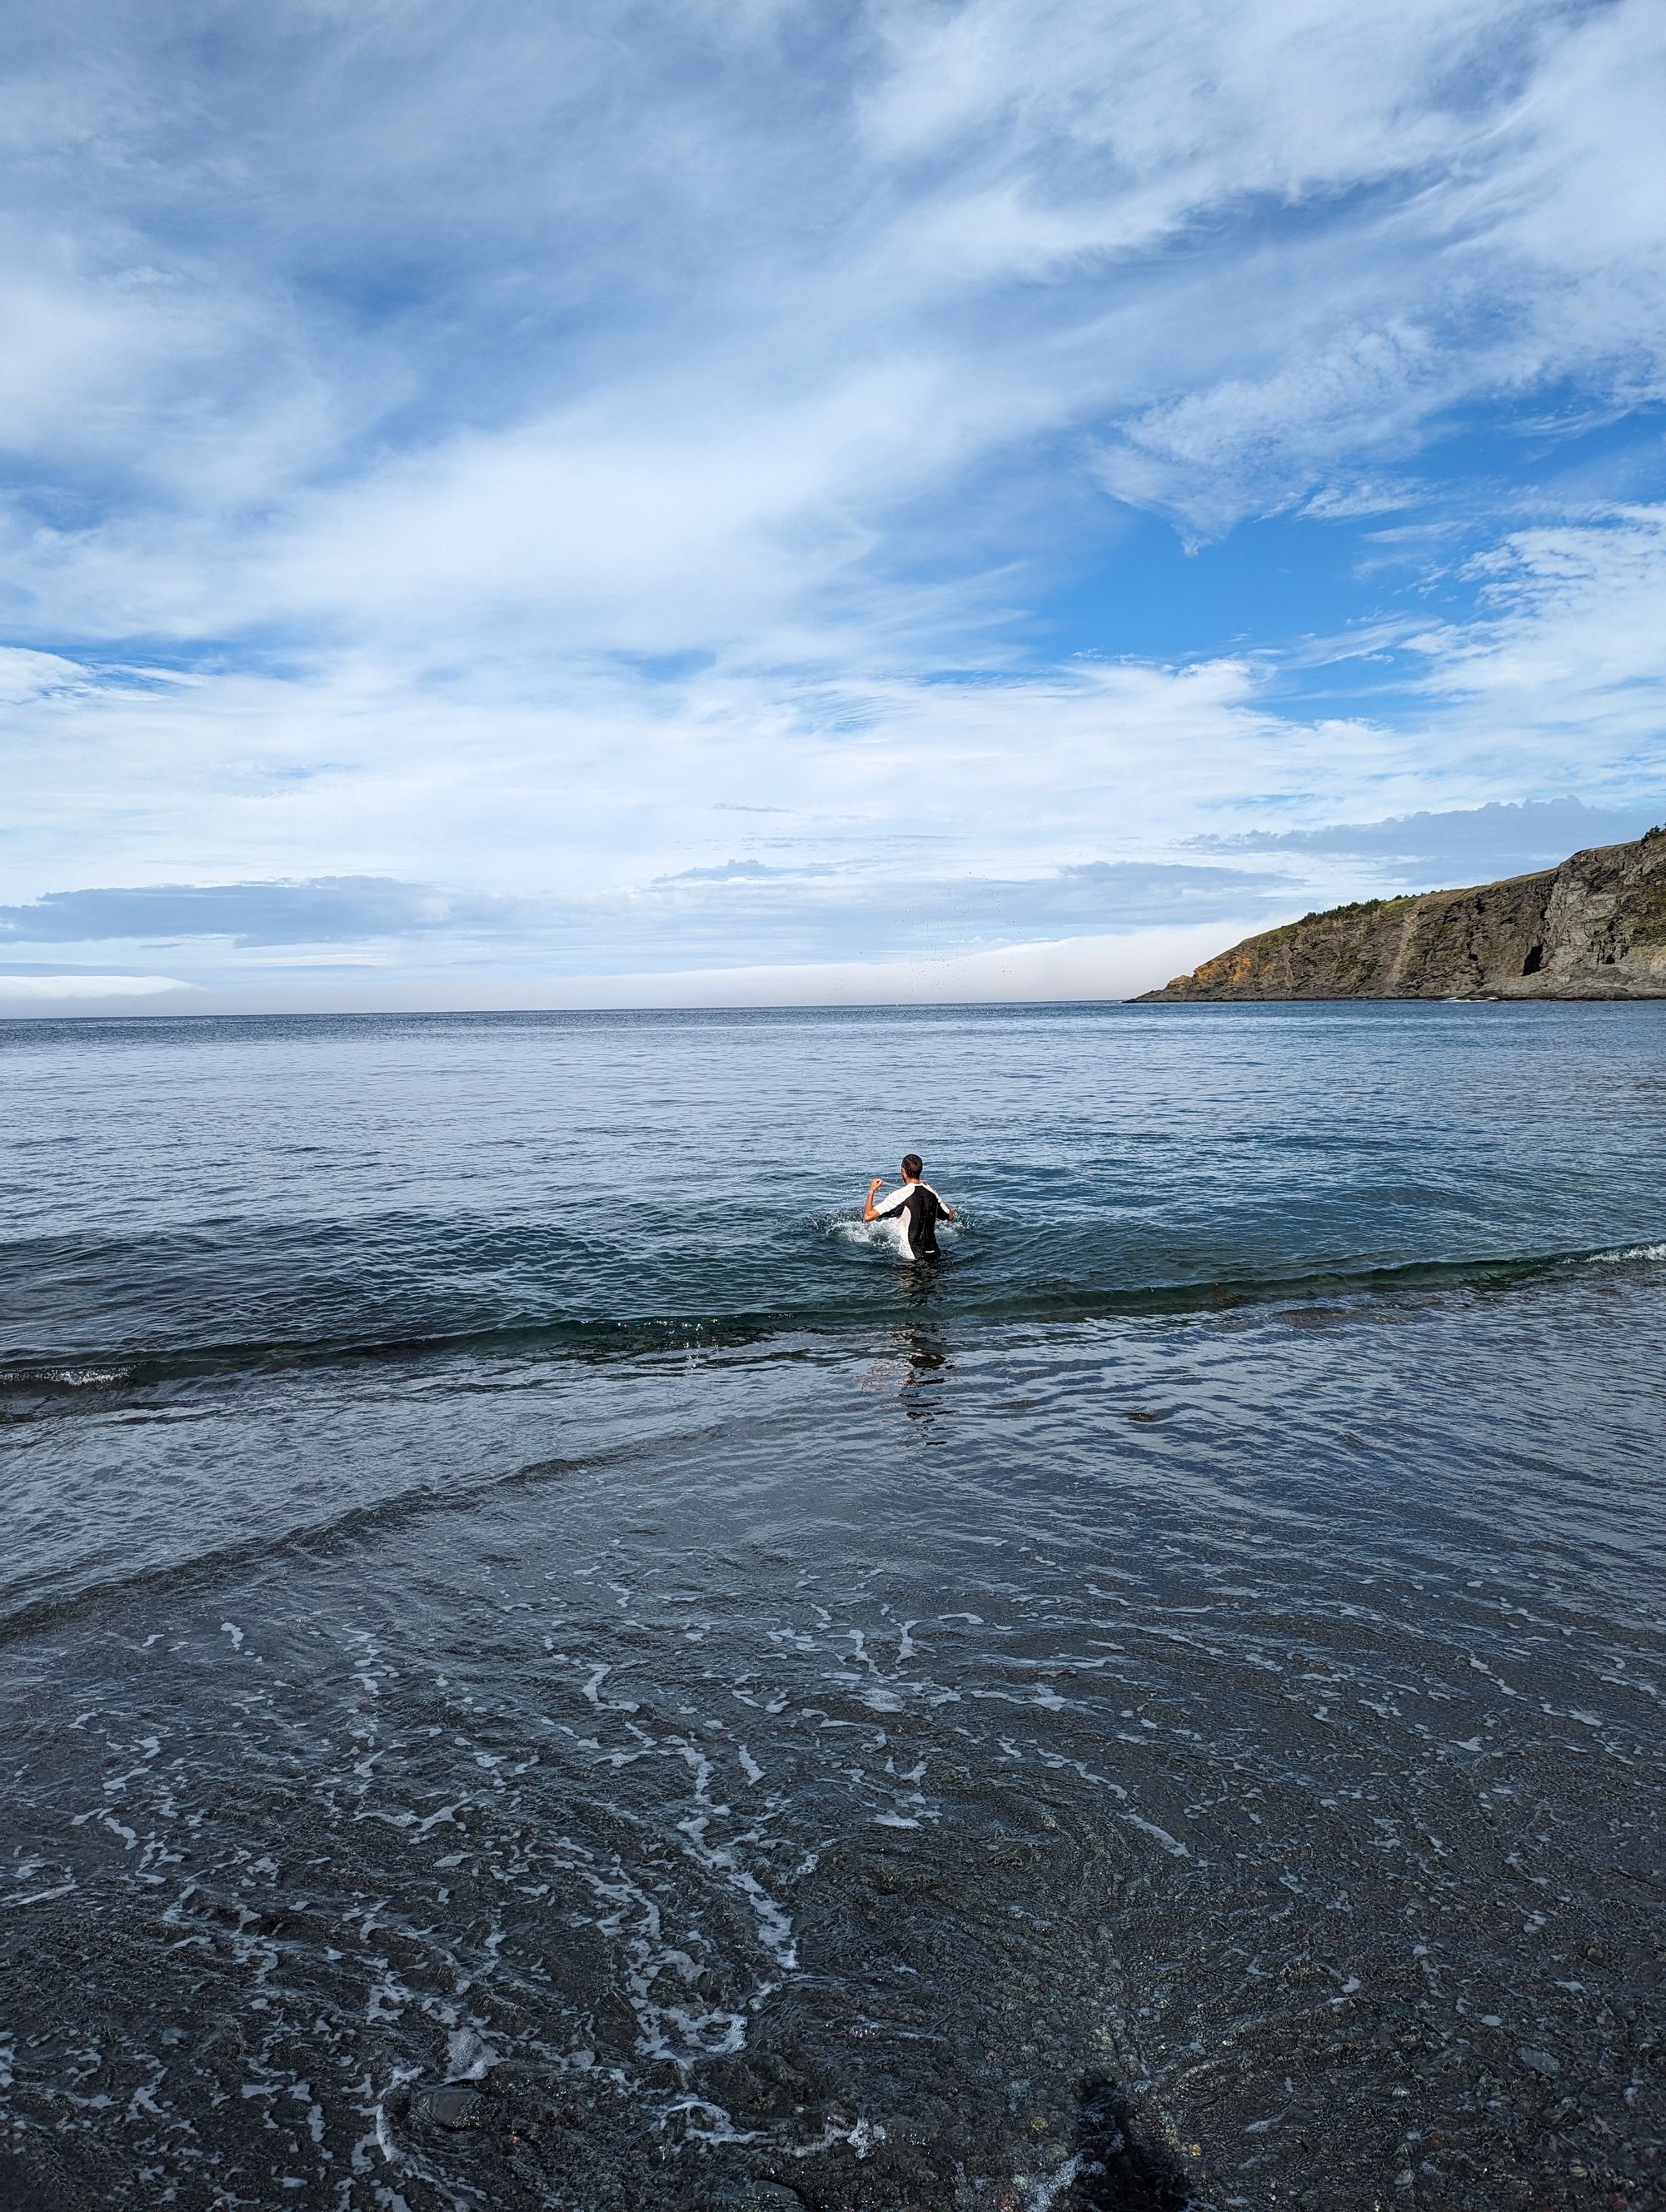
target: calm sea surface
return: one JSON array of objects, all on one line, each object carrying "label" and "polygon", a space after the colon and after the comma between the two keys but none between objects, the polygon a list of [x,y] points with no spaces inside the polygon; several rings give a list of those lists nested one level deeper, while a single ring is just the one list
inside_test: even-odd
[{"label": "calm sea surface", "polygon": [[[0,2117],[4,2206],[641,2212],[682,2207],[1037,2212],[1157,2207],[1641,2212],[1659,2203],[1663,1563],[1666,1526],[1666,1007],[1393,1005],[0,1024]],[[960,1217],[937,1270],[908,1270],[860,1201],[909,1147]]]}]

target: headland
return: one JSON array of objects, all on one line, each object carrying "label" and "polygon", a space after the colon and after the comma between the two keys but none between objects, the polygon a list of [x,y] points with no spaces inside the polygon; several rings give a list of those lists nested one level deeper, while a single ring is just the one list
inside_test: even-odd
[{"label": "headland", "polygon": [[1140,999],[1140,1003],[1360,999],[1613,1000],[1666,997],[1666,826],[1637,841],[1578,852],[1555,867],[1474,887],[1364,900],[1335,908],[1251,937]]}]

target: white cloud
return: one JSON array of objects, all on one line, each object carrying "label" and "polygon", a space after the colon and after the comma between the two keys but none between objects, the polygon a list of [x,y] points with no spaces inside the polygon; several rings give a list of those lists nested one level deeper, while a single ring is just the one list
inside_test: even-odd
[{"label": "white cloud", "polygon": [[1347,810],[1363,779],[1406,763],[1391,733],[1286,721],[1259,703],[1256,671],[1237,661],[1177,670],[1094,662],[1049,675],[934,684],[915,677],[794,678],[710,670],[654,684],[609,665],[530,662],[454,685],[421,683],[379,665],[348,661],[303,678],[231,674],[166,692],[88,683],[72,708],[55,695],[20,713],[9,817],[27,842],[27,867],[12,871],[14,901],[93,886],[385,874],[505,895],[596,896],[732,860],[849,867],[886,898],[964,877],[1023,875],[1095,860],[1160,857],[1175,840],[1231,815],[1234,793],[1299,783],[1330,795],[1329,819]]},{"label": "white cloud", "polygon": [[1518,531],[1471,565],[1483,586],[1483,610],[1474,622],[1431,629],[1410,642],[1432,663],[1422,688],[1445,708],[1444,723],[1478,753],[1491,746],[1499,760],[1542,774],[1544,763],[1582,756],[1593,780],[1660,774],[1666,763],[1666,506],[1627,509],[1611,518]]},{"label": "white cloud", "polygon": [[[1061,279],[1067,262],[1097,273],[1105,343],[1122,356],[1081,403],[1114,417],[1118,429],[1102,468],[1116,493],[1211,532],[1301,493],[1343,456],[1408,451],[1450,407],[1558,378],[1624,380],[1633,396],[1661,391],[1666,360],[1666,217],[1659,189],[1657,120],[1666,88],[1666,40],[1654,8],[1497,4],[1333,7],[1310,0],[1232,9],[976,0],[961,9],[897,6],[886,16],[897,67],[867,109],[875,139],[893,155],[935,154],[952,178],[927,204],[924,232],[954,268],[954,216],[980,243],[970,267]],[[1143,333],[1164,339],[1156,359],[1128,359],[1122,307],[1137,293]],[[1188,250],[1169,264],[1117,267],[1172,239]],[[1273,207],[1305,209],[1304,223],[1240,227]]]},{"label": "white cloud", "polygon": [[0,970],[0,1012],[13,1007],[26,1012],[51,1009],[58,1005],[78,1007],[85,1001],[122,1001],[133,999],[153,999],[161,994],[192,993],[192,987],[177,978],[161,975],[98,975],[94,974],[15,975]]},{"label": "white cloud", "polygon": [[[1105,490],[1203,540],[1300,506],[1314,531],[1400,506],[1426,550],[1431,512],[1409,463],[1466,409],[1569,405],[1614,416],[1662,388],[1666,307],[1657,130],[1666,46],[1657,8],[1529,0],[892,0],[838,16],[790,5],[611,4],[562,17],[537,4],[207,6],[165,39],[151,16],[71,0],[21,40],[0,106],[17,193],[0,261],[18,339],[0,371],[0,410],[18,461],[0,510],[8,903],[58,890],[373,875],[511,899],[635,900],[655,878],[739,862],[795,870],[806,918],[834,880],[862,890],[851,947],[909,899],[1100,861],[1174,862],[1190,838],[1547,793],[1640,792],[1658,767],[1660,528],[1648,514],[1537,517],[1482,484],[1456,504],[1499,513],[1495,550],[1415,614],[1422,657],[1410,702],[1365,691],[1305,714],[1280,686],[1304,659],[1226,619],[1194,661],[1121,620]],[[1097,628],[1126,658],[1074,658],[1033,604],[1098,561]],[[1390,655],[1408,617],[1364,604],[1354,635]],[[1285,636],[1310,627],[1295,582]],[[1010,933],[1045,927],[1014,897]]]},{"label": "white cloud", "polygon": [[[1097,936],[1014,943],[945,958],[741,964],[637,973],[478,978],[470,987],[465,1004],[478,1010],[893,1005],[1125,999],[1189,971],[1230,938],[1267,925],[1264,917],[1183,928],[1147,929]],[[228,1012],[411,1012],[450,1010],[460,1004],[454,977],[364,975],[345,982],[336,975],[240,978],[232,990],[190,987],[164,979],[74,977],[59,991],[49,978],[32,979],[28,992],[15,989],[20,979],[0,975],[0,1014],[131,1012],[134,997],[146,998],[145,1012],[210,1014]]]},{"label": "white cloud", "polygon": [[[825,590],[864,562],[873,598],[891,580],[898,507],[1037,436],[1073,428],[1110,438],[1104,475],[1119,494],[1210,531],[1310,487],[1350,452],[1402,449],[1453,404],[1596,364],[1656,389],[1666,331],[1659,195],[1649,190],[1663,43],[1652,10],[1499,0],[1219,7],[979,1],[876,11],[877,49],[847,36],[793,56],[781,12],[724,33],[711,11],[605,9],[585,28],[521,9],[291,15],[287,39],[227,15],[228,66],[186,70],[196,150],[181,161],[161,59],[135,38],[70,100],[55,145],[32,107],[24,132],[65,237],[40,347],[13,349],[14,413],[85,476],[88,442],[123,441],[128,497],[13,532],[10,564],[42,616],[89,632],[214,633],[252,625],[462,631],[498,609],[527,629],[644,650],[824,641]],[[726,35],[741,40],[721,87],[707,66]],[[42,61],[36,99],[51,102],[66,79]]]},{"label": "white cloud", "polygon": [[64,656],[22,647],[0,647],[0,705],[16,707],[66,692],[83,691],[93,688],[93,679],[80,664]]}]

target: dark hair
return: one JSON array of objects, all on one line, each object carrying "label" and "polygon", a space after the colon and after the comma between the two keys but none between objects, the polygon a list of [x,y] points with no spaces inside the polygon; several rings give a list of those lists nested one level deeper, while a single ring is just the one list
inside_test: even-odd
[{"label": "dark hair", "polygon": [[904,1156],[901,1163],[901,1171],[904,1179],[918,1179],[923,1172],[923,1162],[920,1155],[911,1152]]}]

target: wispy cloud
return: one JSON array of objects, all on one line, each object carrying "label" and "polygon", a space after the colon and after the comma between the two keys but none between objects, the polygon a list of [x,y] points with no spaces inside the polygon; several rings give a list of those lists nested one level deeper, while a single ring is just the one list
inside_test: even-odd
[{"label": "wispy cloud", "polygon": [[1366,862],[1392,880],[1435,888],[1473,876],[1502,877],[1552,866],[1579,848],[1635,840],[1666,816],[1666,775],[1652,804],[1618,807],[1591,807],[1574,799],[1489,804],[1476,808],[1410,813],[1378,821],[1333,823],[1300,830],[1251,831],[1198,838],[1198,849],[1222,854],[1263,854]]},{"label": "wispy cloud", "polygon": [[64,1007],[122,1007],[127,1001],[153,1001],[166,997],[190,1000],[195,988],[182,979],[164,975],[123,973],[92,974],[72,970],[33,973],[0,968],[0,1015],[9,1012],[50,1011]]},{"label": "wispy cloud", "polygon": [[[943,959],[964,945],[1012,945],[1163,925],[1184,931],[1200,922],[1269,914],[1300,903],[1292,877],[1220,865],[1092,862],[1017,878],[922,872],[903,888],[888,878],[801,882],[793,872],[762,868],[690,871],[647,886],[584,897],[495,898],[378,878],[73,890],[0,911],[0,955],[71,945],[88,962],[140,948],[186,967],[185,981],[206,987],[242,970],[252,952],[265,979],[343,963],[386,967],[392,952],[423,973],[496,971],[550,977],[720,966],[736,944],[785,963],[904,955]],[[5,960],[14,975],[27,964]]]},{"label": "wispy cloud", "polygon": [[731,860],[714,866],[690,868],[654,879],[657,884],[665,885],[689,883],[756,883],[770,879],[795,880],[832,873],[831,868],[821,864],[806,863],[797,867],[775,867],[755,860]]},{"label": "wispy cloud", "polygon": [[372,878],[337,878],[299,883],[270,882],[206,885],[178,884],[50,892],[32,904],[0,908],[0,945],[133,941],[155,944],[198,938],[224,937],[241,947],[419,936],[512,913],[508,902],[466,900],[423,886]]},{"label": "wispy cloud", "polygon": [[1610,758],[1630,758],[1640,769],[1660,769],[1666,698],[1666,626],[1659,618],[1666,569],[1666,504],[1515,531],[1469,562],[1467,573],[1479,587],[1480,605],[1471,620],[1431,628],[1407,641],[1428,664],[1421,689],[1450,709],[1455,726],[1497,730],[1501,742],[1537,763],[1566,754],[1572,738]]},{"label": "wispy cloud", "polygon": [[[1264,0],[1225,10],[1203,0],[875,0],[853,9],[622,0],[561,15],[526,0],[246,10],[215,0],[185,20],[70,0],[19,33],[0,103],[12,196],[0,222],[0,423],[7,907],[118,942],[87,883],[125,884],[134,940],[242,945],[401,945],[462,963],[561,957],[807,958],[972,942],[987,931],[1186,927],[1200,838],[1317,836],[1335,822],[1462,811],[1489,851],[1485,804],[1572,792],[1614,805],[1657,789],[1666,704],[1657,447],[1623,441],[1666,392],[1666,227],[1657,146],[1666,40],[1646,0]],[[1259,848],[1329,884],[1383,854],[1291,842]],[[1314,634],[1375,639],[1370,662],[1311,650]],[[1165,571],[1151,517],[1196,551]],[[1348,697],[1301,694],[1320,664]]]}]

